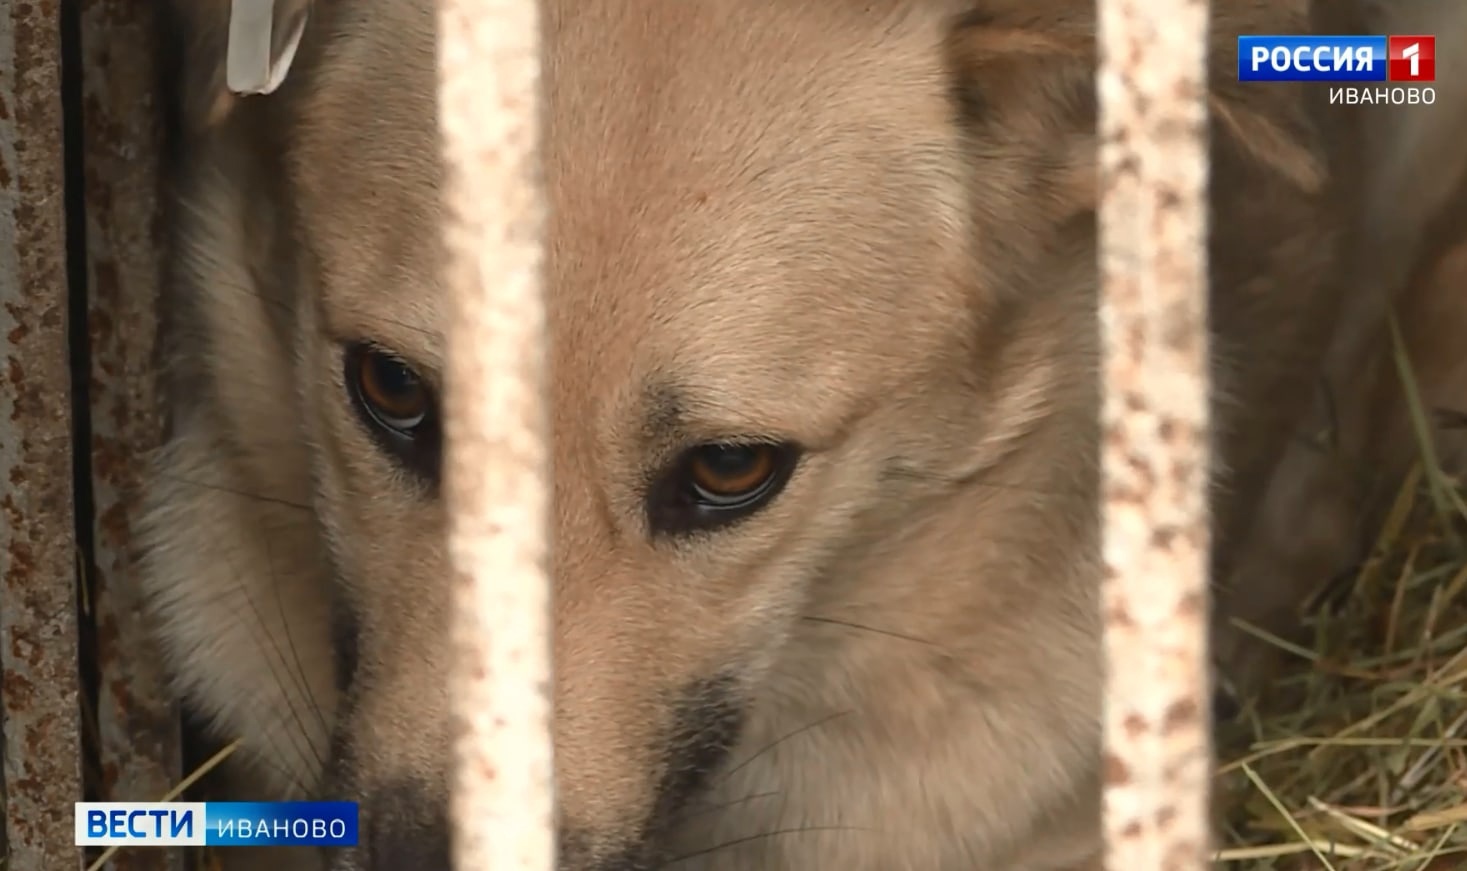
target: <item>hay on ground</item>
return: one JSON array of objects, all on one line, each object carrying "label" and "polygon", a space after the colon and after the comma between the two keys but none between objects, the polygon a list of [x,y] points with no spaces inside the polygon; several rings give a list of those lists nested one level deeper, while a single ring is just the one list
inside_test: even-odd
[{"label": "hay on ground", "polygon": [[1245,710],[1221,731],[1217,797],[1222,821],[1220,867],[1245,871],[1316,869],[1343,871],[1432,871],[1467,867],[1467,562],[1460,544],[1467,536],[1462,489],[1428,466],[1418,465],[1404,484],[1373,553],[1342,598],[1310,618],[1314,643],[1307,648],[1268,638],[1286,650],[1292,663],[1268,690],[1266,705]]}]

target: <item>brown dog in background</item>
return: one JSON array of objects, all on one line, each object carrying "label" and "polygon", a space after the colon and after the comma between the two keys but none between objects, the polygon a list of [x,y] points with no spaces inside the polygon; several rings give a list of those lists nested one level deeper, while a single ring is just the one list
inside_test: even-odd
[{"label": "brown dog in background", "polygon": [[1423,0],[1354,0],[1317,4],[1317,24],[1325,32],[1435,34],[1439,44],[1433,105],[1354,106],[1350,129],[1337,133],[1360,141],[1351,243],[1343,257],[1348,265],[1337,289],[1343,303],[1319,373],[1320,387],[1295,430],[1305,438],[1294,438],[1255,507],[1247,543],[1219,582],[1215,655],[1244,693],[1268,673],[1278,651],[1232,629],[1227,621],[1240,620],[1286,634],[1295,622],[1300,604],[1338,578],[1360,558],[1420,448],[1410,415],[1387,318],[1393,306],[1423,407],[1430,413],[1432,449],[1445,470],[1460,475],[1467,466],[1467,357],[1462,340],[1467,328],[1467,120],[1467,5]]},{"label": "brown dog in background", "polygon": [[[555,731],[564,869],[1061,871],[1086,867],[1099,850],[1098,376],[1093,2],[994,0],[546,0],[544,11],[552,403]],[[443,316],[433,3],[428,0],[281,0],[278,15],[310,12],[297,59],[278,93],[237,101],[223,89],[226,2],[176,2],[187,48],[176,245],[166,313],[172,430],[150,486],[144,569],[153,612],[181,693],[226,736],[244,738],[248,765],[239,797],[332,796],[362,801],[362,848],[286,858],[335,871],[434,871],[447,868],[447,569],[439,478]],[[1249,553],[1269,535],[1246,522],[1299,489],[1271,483],[1319,476],[1293,445],[1328,360],[1361,361],[1371,350],[1334,351],[1342,324],[1377,339],[1384,307],[1354,313],[1349,252],[1371,236],[1358,217],[1394,142],[1361,143],[1362,109],[1329,106],[1324,87],[1236,83],[1235,35],[1310,31],[1307,2],[1218,0],[1212,16],[1212,301],[1219,456],[1215,531],[1219,577],[1240,576],[1224,605],[1247,611],[1250,577],[1276,577]],[[1358,542],[1328,540],[1323,562],[1353,560]],[[1395,440],[1384,459],[1406,463],[1412,446]],[[245,852],[240,868],[285,862]],[[1318,578],[1283,576],[1296,593]]]}]

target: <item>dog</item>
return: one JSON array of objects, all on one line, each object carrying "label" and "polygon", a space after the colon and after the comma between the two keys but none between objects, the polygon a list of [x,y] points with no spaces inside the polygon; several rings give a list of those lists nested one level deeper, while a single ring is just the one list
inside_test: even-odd
[{"label": "dog", "polygon": [[[1467,361],[1458,339],[1467,329],[1467,262],[1467,150],[1460,146],[1467,129],[1467,56],[1456,49],[1467,44],[1467,7],[1421,0],[1318,3],[1315,24],[1325,32],[1435,34],[1442,45],[1429,105],[1390,104],[1358,108],[1355,136],[1363,144],[1349,173],[1359,180],[1345,278],[1339,285],[1344,301],[1318,373],[1321,386],[1296,430],[1310,437],[1292,439],[1254,506],[1254,519],[1216,588],[1215,654],[1240,695],[1252,695],[1281,658],[1279,649],[1233,627],[1238,620],[1284,636],[1296,631],[1300,603],[1317,600],[1360,562],[1410,466],[1424,446],[1441,469],[1460,477],[1467,468],[1467,436],[1460,422],[1467,403]],[[1410,377],[1427,416],[1426,445],[1420,445],[1402,375]],[[1398,340],[1411,371],[1403,373],[1395,353]],[[1387,320],[1393,309],[1400,326],[1394,340]]]},{"label": "dog", "polygon": [[[1094,9],[1091,0],[546,0],[542,8],[552,479],[554,727],[560,866],[568,870],[1087,871],[1100,860],[1099,357]],[[226,86],[229,3],[178,1],[171,8],[183,49],[170,274],[164,292],[164,386],[171,422],[147,489],[141,565],[152,620],[180,696],[223,737],[243,740],[235,798],[333,797],[361,802],[362,845],[348,850],[230,857],[240,867],[434,871],[449,868],[446,517],[440,494],[445,293],[439,235],[445,179],[436,118],[435,4],[424,0],[277,0],[279,31],[304,23],[285,81],[270,95],[237,97]],[[1310,32],[1312,10],[1302,0],[1218,0],[1211,14],[1210,126],[1215,572],[1235,578],[1257,533],[1250,523],[1288,463],[1339,331],[1369,183],[1359,110],[1331,106],[1321,85],[1236,83],[1236,34]]]}]

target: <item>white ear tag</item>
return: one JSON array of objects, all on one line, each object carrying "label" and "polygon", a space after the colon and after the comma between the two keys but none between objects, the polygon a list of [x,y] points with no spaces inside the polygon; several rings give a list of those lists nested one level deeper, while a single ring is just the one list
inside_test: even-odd
[{"label": "white ear tag", "polygon": [[308,18],[308,4],[296,0],[289,5],[299,10],[278,34],[275,30],[277,0],[231,0],[231,8],[226,61],[226,83],[231,92],[243,95],[272,93],[283,83],[295,56]]}]

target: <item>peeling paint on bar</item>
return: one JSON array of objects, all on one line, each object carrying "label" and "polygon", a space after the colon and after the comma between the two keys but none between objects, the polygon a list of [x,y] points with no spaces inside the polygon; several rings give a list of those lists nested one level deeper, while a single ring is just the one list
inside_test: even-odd
[{"label": "peeling paint on bar", "polygon": [[1207,174],[1205,93],[1207,0],[1099,0],[1102,323],[1105,347],[1105,382],[1103,463],[1106,575],[1103,592],[1108,670],[1105,710],[1105,793],[1106,867],[1112,871],[1184,871],[1208,867],[1210,836],[1208,803],[1211,774],[1207,641],[1209,522],[1206,494],[1208,447],[1205,208]]},{"label": "peeling paint on bar", "polygon": [[[160,667],[161,661],[144,629],[130,557],[145,452],[155,446],[161,432],[153,376],[160,233],[158,166],[160,130],[155,43],[157,5],[129,0],[83,0],[81,27],[88,305],[91,349],[91,464],[94,504],[94,612],[99,683],[97,709],[101,777],[100,800],[157,800],[180,779],[179,720]],[[182,851],[124,849],[108,866],[115,871],[178,871]]]},{"label": "peeling paint on bar", "polygon": [[449,177],[445,239],[454,309],[448,343],[446,495],[451,513],[450,552],[457,570],[454,588],[456,762],[451,804],[456,868],[553,871],[554,844],[549,684],[549,606],[546,539],[548,504],[548,416],[545,406],[543,264],[544,198],[539,162],[539,26],[536,0],[439,0],[440,114]]},{"label": "peeling paint on bar", "polygon": [[72,805],[81,795],[75,583],[77,562],[73,530],[72,464],[60,72],[59,0],[15,0],[0,6],[0,334],[5,338],[0,390],[0,608],[0,703],[3,707],[6,867],[18,870],[80,868],[80,851],[73,846]]}]

